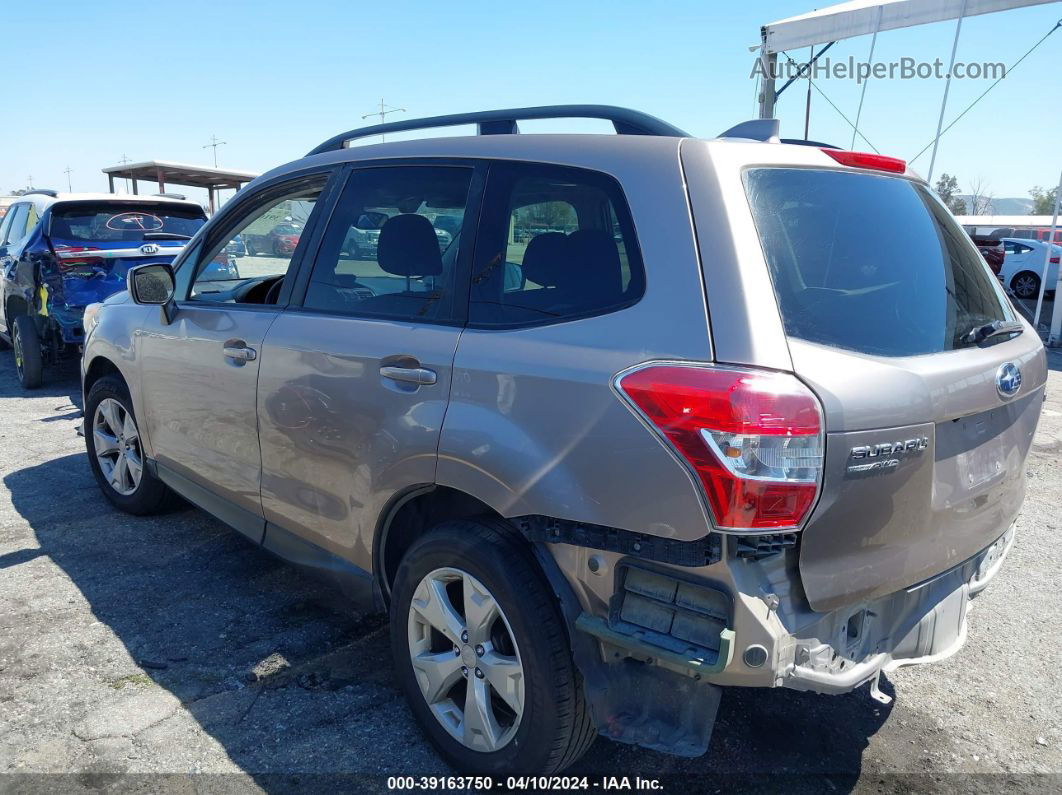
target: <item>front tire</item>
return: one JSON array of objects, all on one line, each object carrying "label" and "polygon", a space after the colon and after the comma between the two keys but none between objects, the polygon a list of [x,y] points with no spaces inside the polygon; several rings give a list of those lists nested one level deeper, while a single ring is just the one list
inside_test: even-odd
[{"label": "front tire", "polygon": [[416,718],[432,743],[457,771],[485,775],[554,773],[573,763],[586,751],[596,735],[569,648],[566,631],[554,595],[522,539],[500,521],[452,521],[441,524],[416,542],[404,557],[395,578],[391,608],[392,645],[398,677]]},{"label": "front tire", "polygon": [[105,376],[94,383],[89,391],[85,408],[85,441],[91,469],[104,496],[118,509],[134,515],[149,515],[163,512],[173,505],[176,496],[146,466],[140,434],[129,393],[123,381],[115,376]]},{"label": "front tire", "polygon": [[1023,271],[1014,276],[1011,281],[1011,288],[1018,297],[1024,299],[1029,299],[1038,297],[1040,288],[1040,277],[1035,273],[1028,271]]},{"label": "front tire", "polygon": [[13,344],[16,369],[19,380],[23,388],[29,390],[39,388],[43,381],[43,351],[37,327],[32,317],[28,315],[21,315],[16,317],[13,326]]}]

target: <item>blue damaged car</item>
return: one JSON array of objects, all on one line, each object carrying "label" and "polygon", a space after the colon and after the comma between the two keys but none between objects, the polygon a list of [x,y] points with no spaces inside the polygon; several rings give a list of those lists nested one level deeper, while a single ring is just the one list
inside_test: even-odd
[{"label": "blue damaged car", "polygon": [[[29,390],[42,384],[43,369],[78,351],[84,339],[83,316],[86,307],[126,288],[126,273],[131,266],[152,263],[169,263],[207,220],[203,208],[195,202],[166,196],[56,193],[52,191],[31,191],[12,204],[0,225],[0,346],[11,345],[15,350],[15,364],[21,385]],[[219,278],[235,268],[235,258],[228,257],[213,266]]]}]

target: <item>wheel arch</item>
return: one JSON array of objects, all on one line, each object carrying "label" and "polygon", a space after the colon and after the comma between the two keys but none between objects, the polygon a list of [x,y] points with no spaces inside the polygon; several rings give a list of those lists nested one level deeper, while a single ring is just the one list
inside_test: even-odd
[{"label": "wheel arch", "polygon": [[94,357],[85,369],[83,384],[84,397],[87,398],[89,392],[94,384],[103,377],[109,375],[116,375],[122,380],[128,390],[129,388],[129,383],[120,369],[115,363],[105,356],[99,355]]},{"label": "wheel arch", "polygon": [[[395,496],[381,515],[373,540],[373,560],[374,576],[385,604],[389,604],[392,585],[404,552],[435,525],[448,520],[486,518],[504,521],[504,517],[484,502],[472,495],[451,487],[423,484],[410,488]],[[511,530],[516,537],[524,538],[514,526]]]},{"label": "wheel arch", "polygon": [[4,307],[4,317],[8,332],[10,334],[16,317],[29,313],[29,306],[25,299],[19,295],[12,295],[7,297]]}]

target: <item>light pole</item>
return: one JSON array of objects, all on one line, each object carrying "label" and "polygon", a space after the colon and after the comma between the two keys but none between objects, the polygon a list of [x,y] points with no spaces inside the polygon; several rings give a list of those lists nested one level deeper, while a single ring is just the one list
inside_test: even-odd
[{"label": "light pole", "polygon": [[[365,114],[361,117],[363,120],[373,116],[379,116],[381,124],[385,123],[386,115],[396,112],[406,112],[405,108],[389,106],[385,104],[384,99],[380,99],[379,110]],[[385,135],[381,132],[381,142],[385,142]]]}]

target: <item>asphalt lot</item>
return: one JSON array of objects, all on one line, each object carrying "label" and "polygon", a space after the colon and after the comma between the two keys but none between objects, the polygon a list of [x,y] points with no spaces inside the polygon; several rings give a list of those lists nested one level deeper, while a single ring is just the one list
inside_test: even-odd
[{"label": "asphalt lot", "polygon": [[[447,769],[422,739],[393,680],[386,629],[379,617],[356,615],[333,591],[264,553],[198,510],[188,509],[148,520],[116,513],[96,490],[76,428],[80,414],[76,368],[50,373],[44,388],[27,396],[18,387],[9,350],[0,358],[0,791],[49,789],[58,792],[121,789],[200,791],[282,791],[336,787],[324,774],[361,789],[384,790],[386,775],[447,773]],[[1062,543],[1062,355],[1052,354],[1048,402],[1029,463],[1029,492],[1015,547],[1001,575],[973,605],[967,646],[949,661],[892,673],[882,687],[897,698],[891,706],[879,706],[864,689],[843,697],[785,691],[726,691],[708,755],[688,761],[599,740],[571,773],[664,777],[666,790],[696,792],[739,788],[772,791],[1052,790],[1062,787],[1062,697],[1058,622],[1062,616]]]}]

